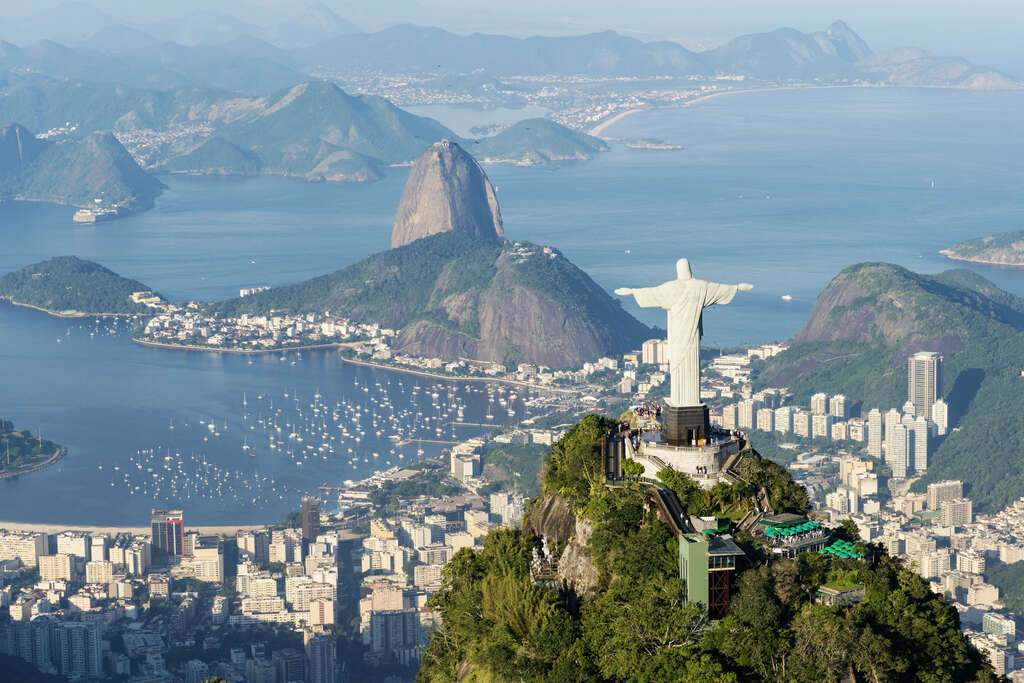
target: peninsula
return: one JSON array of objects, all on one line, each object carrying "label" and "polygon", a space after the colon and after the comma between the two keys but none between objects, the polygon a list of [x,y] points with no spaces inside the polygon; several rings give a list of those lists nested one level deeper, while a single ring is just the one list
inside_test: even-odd
[{"label": "peninsula", "polygon": [[66,454],[66,448],[39,436],[34,436],[27,430],[16,431],[12,422],[0,418],[0,479],[4,479],[30,473],[53,464]]},{"label": "peninsula", "polygon": [[151,207],[154,199],[163,189],[163,184],[143,170],[110,132],[95,132],[81,139],[55,142],[40,139],[23,126],[13,123],[0,128],[0,200],[19,200],[56,203],[85,209],[81,214],[95,217],[110,218]]},{"label": "peninsula", "polygon": [[34,308],[58,317],[80,317],[102,315],[134,315],[150,313],[166,307],[165,301],[140,282],[122,277],[98,264],[72,256],[63,256],[30,265],[0,277],[0,298],[16,305]]},{"label": "peninsula", "polygon": [[938,252],[951,259],[979,263],[1010,266],[1024,266],[1024,230],[994,234],[962,242],[952,247]]}]

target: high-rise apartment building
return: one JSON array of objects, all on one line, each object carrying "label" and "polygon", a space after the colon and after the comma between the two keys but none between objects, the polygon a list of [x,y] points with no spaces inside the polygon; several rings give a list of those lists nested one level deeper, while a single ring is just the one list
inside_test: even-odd
[{"label": "high-rise apartment building", "polygon": [[957,480],[944,480],[927,485],[927,508],[930,510],[939,510],[942,502],[950,500],[958,499],[963,497],[963,485],[961,481]]},{"label": "high-rise apartment building", "polygon": [[152,547],[159,552],[174,556],[182,556],[184,552],[184,541],[183,510],[152,510],[151,519]]},{"label": "high-rise apartment building", "polygon": [[797,409],[793,411],[793,433],[806,438],[810,438],[811,422],[811,415],[805,411]]},{"label": "high-rise apartment building", "polygon": [[113,565],[110,561],[97,560],[93,560],[85,564],[86,574],[86,583],[95,584],[110,584],[113,580]]},{"label": "high-rise apartment building", "polygon": [[306,644],[307,657],[309,661],[308,674],[308,683],[334,683],[335,679],[336,659],[335,639],[329,635],[316,635],[309,639]]},{"label": "high-rise apartment building", "polygon": [[937,435],[941,436],[947,434],[949,422],[948,409],[948,405],[942,399],[938,399],[932,404],[931,415],[931,420],[935,427]]},{"label": "high-rise apartment building", "polygon": [[908,357],[908,401],[913,402],[916,410],[916,415],[927,417],[931,415],[931,407],[941,394],[941,377],[942,357],[936,352],[918,352]]},{"label": "high-rise apartment building", "polygon": [[756,418],[757,412],[762,406],[761,402],[753,399],[746,399],[738,403],[738,425],[740,428],[751,429],[756,426]]},{"label": "high-rise apartment building", "polygon": [[225,563],[223,543],[219,538],[210,536],[201,536],[196,541],[193,551],[194,573],[197,580],[218,584],[224,583]]},{"label": "high-rise apartment building", "polygon": [[885,462],[891,466],[894,451],[890,447],[890,441],[894,432],[895,427],[901,423],[902,416],[899,410],[891,409],[885,413],[884,420],[885,448]]},{"label": "high-rise apartment building", "polygon": [[774,429],[774,410],[770,408],[760,408],[757,412],[757,429],[767,432],[772,432]]},{"label": "high-rise apartment building", "polygon": [[964,526],[973,523],[973,512],[972,501],[967,498],[959,498],[957,499],[943,501],[940,506],[940,517],[942,526],[950,527]]},{"label": "high-rise apartment building", "polygon": [[818,438],[831,439],[831,430],[833,419],[831,415],[825,414],[815,413],[811,415],[811,423],[812,438]]},{"label": "high-rise apartment building", "polygon": [[74,570],[75,564],[72,555],[65,553],[58,553],[53,555],[43,555],[38,558],[40,578],[44,581],[71,581],[74,577]]},{"label": "high-rise apartment building", "polygon": [[792,429],[792,408],[787,406],[786,406],[775,409],[774,420],[774,427],[776,432],[783,433],[789,433]]},{"label": "high-rise apartment building", "polygon": [[899,479],[906,478],[910,464],[910,451],[909,430],[900,422],[887,431],[886,448],[886,461],[892,469],[892,477]]},{"label": "high-rise apartment building", "polygon": [[812,414],[828,414],[828,395],[824,393],[819,393],[812,395],[810,405]]},{"label": "high-rise apartment building", "polygon": [[883,421],[881,412],[876,408],[870,411],[868,415],[867,424],[868,453],[872,458],[881,459],[883,454],[882,444],[883,442],[883,431],[882,427]]},{"label": "high-rise apartment building", "polygon": [[310,542],[315,541],[320,532],[320,506],[321,502],[319,498],[310,496],[306,496],[302,498],[301,510],[302,518],[302,540]]},{"label": "high-rise apartment building", "polygon": [[847,398],[842,394],[833,395],[829,400],[829,413],[837,419],[845,419],[847,415]]},{"label": "high-rise apartment building", "polygon": [[915,473],[920,474],[924,473],[927,469],[928,465],[929,445],[929,428],[928,421],[924,416],[920,416],[915,419],[913,433],[914,437],[913,460],[913,466]]}]

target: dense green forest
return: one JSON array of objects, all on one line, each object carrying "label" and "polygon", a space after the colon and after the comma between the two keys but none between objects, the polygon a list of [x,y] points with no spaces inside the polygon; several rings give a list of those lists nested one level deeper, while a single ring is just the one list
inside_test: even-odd
[{"label": "dense green forest", "polygon": [[[542,541],[525,528],[491,530],[480,551],[461,549],[444,569],[442,590],[431,600],[443,623],[433,633],[417,680],[424,681],[493,681],[502,680],[563,681],[837,681],[849,678],[872,681],[940,681],[995,680],[993,673],[961,635],[956,610],[930,591],[926,582],[880,551],[869,562],[812,555],[744,566],[736,579],[730,616],[711,624],[702,606],[685,604],[678,572],[678,544],[666,525],[644,506],[644,487],[637,483],[614,489],[603,486],[599,439],[615,421],[588,415],[552,447],[541,478],[545,496],[562,496],[594,529],[584,551],[597,570],[596,585],[581,593],[532,580],[529,562]],[[746,475],[767,486],[783,508],[805,510],[808,502],[782,468],[754,456]],[[852,608],[824,607],[813,602],[817,587],[824,584],[865,585],[866,601]],[[679,474],[672,483],[689,502],[694,485]],[[730,497],[724,489],[710,507],[717,513]],[[758,549],[737,537],[756,559]]]},{"label": "dense green forest", "polygon": [[753,380],[757,388],[786,386],[794,392],[794,403],[806,406],[813,392],[844,393],[852,403],[852,413],[865,416],[870,409],[899,408],[906,400],[906,357],[921,349],[938,349],[943,353],[942,394],[948,405],[952,433],[937,439],[927,472],[914,485],[914,490],[924,491],[928,483],[944,479],[963,479],[977,511],[992,512],[1019,498],[1024,487],[1024,379],[1021,374],[1024,351],[1024,301],[970,271],[954,270],[932,276],[917,274],[889,264],[862,264],[844,270],[822,294],[794,346],[773,358],[755,363]]},{"label": "dense green forest", "polygon": [[12,422],[0,418],[0,474],[20,470],[46,460],[61,448],[58,444],[48,440],[39,438],[27,430],[16,431]]},{"label": "dense green forest", "polygon": [[513,488],[528,497],[539,495],[540,489],[540,471],[548,449],[538,444],[496,444],[486,449],[481,457],[486,471],[487,477],[492,480],[501,479],[502,488]]},{"label": "dense green forest", "polygon": [[1024,612],[1024,561],[1010,564],[999,562],[991,562],[986,565],[985,574],[986,581],[998,587],[1000,591],[1000,596],[1007,608],[1019,614]]},{"label": "dense green forest", "polygon": [[134,292],[150,290],[147,286],[137,281],[122,277],[98,264],[72,256],[50,258],[46,261],[28,266],[0,277],[0,298],[6,298],[18,303],[31,305],[53,312],[74,311],[84,313],[109,314],[131,314],[151,311],[147,306],[131,302],[130,295]]}]

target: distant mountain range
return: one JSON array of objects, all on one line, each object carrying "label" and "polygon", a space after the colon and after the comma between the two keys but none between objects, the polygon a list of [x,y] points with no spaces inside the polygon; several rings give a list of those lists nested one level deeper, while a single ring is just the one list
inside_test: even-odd
[{"label": "distant mountain range", "polygon": [[[110,23],[65,45],[48,40],[30,41],[23,47],[0,42],[0,69],[29,70],[54,77],[156,88],[195,87],[227,90],[251,95],[286,88],[320,73],[350,74],[369,71],[398,74],[484,75],[489,76],[583,75],[592,77],[699,76],[732,75],[766,83],[864,80],[868,82],[912,86],[939,86],[992,89],[1021,87],[1012,77],[957,57],[935,57],[913,47],[877,54],[845,23],[837,20],[824,31],[806,34],[790,28],[741,36],[711,50],[696,53],[674,42],[646,42],[610,31],[578,36],[517,38],[485,34],[460,35],[429,26],[401,25],[373,33],[360,33],[324,6],[312,6],[288,23],[266,29],[214,14],[173,22],[154,31]],[[0,31],[9,40],[22,40],[34,34]]]},{"label": "distant mountain range", "polygon": [[994,512],[1018,498],[1024,486],[1024,396],[1020,372],[1024,349],[1024,300],[1004,291],[970,270],[952,270],[936,275],[924,275],[887,263],[862,263],[842,270],[819,296],[809,317],[790,349],[767,361],[755,380],[762,386],[789,386],[799,403],[806,403],[813,392],[843,393],[854,402],[854,410],[899,408],[906,401],[906,361],[908,354],[927,349],[943,354],[943,396],[949,406],[953,432],[939,439],[925,475],[915,485],[915,491],[941,479],[960,479],[967,483],[976,510]]},{"label": "distant mountain range", "polygon": [[142,169],[111,133],[93,133],[81,139],[64,141],[57,143],[37,139],[31,131],[15,123],[0,128],[0,199],[16,199],[48,202],[83,207],[118,208],[122,210],[135,210],[148,207],[163,188],[162,184]]},{"label": "distant mountain range", "polygon": [[[434,120],[410,114],[385,99],[367,95],[353,96],[329,82],[305,82],[269,97],[228,100],[211,106],[205,115],[216,127],[211,138],[184,138],[164,152],[165,159],[154,166],[157,171],[238,174],[269,173],[301,177],[311,180],[363,182],[380,178],[383,165],[411,162],[434,142],[443,139],[460,140],[455,133]],[[608,148],[601,141],[547,120],[537,119],[520,123],[491,138],[462,141],[482,158],[489,160],[529,164],[589,158],[594,153]]]}]

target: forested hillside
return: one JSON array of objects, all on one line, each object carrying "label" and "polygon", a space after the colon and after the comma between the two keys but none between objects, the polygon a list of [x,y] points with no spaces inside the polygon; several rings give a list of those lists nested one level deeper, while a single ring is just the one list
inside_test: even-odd
[{"label": "forested hillside", "polygon": [[819,297],[810,316],[789,350],[755,367],[758,386],[790,387],[797,403],[806,405],[813,392],[844,393],[852,402],[853,412],[900,407],[906,399],[906,358],[915,351],[932,350],[943,354],[943,397],[949,405],[952,433],[937,440],[927,472],[914,486],[921,491],[931,482],[946,479],[963,479],[977,511],[994,511],[1019,498],[1024,486],[1024,382],[1024,300],[1001,290],[973,272],[957,269],[932,276],[919,274],[891,264],[868,263],[852,266],[839,273]]},{"label": "forested hillside", "polygon": [[[507,680],[554,681],[839,681],[853,676],[858,680],[996,680],[961,634],[956,610],[928,588],[928,583],[880,551],[871,562],[806,554],[795,560],[777,560],[764,567],[759,558],[744,567],[737,578],[729,617],[710,624],[701,606],[685,604],[678,572],[678,544],[667,526],[645,507],[643,485],[605,488],[600,450],[601,435],[615,422],[588,415],[551,448],[542,477],[543,496],[535,500],[522,529],[491,530],[481,552],[461,549],[444,569],[442,589],[430,603],[441,613],[442,624],[431,636],[418,681],[484,681]],[[563,564],[593,567],[580,578],[562,585],[535,581],[529,568],[544,531]],[[817,588],[824,583],[865,585],[866,601],[850,609],[827,607],[812,602]],[[783,470],[767,468],[764,481],[783,487],[794,486]],[[736,537],[752,557],[758,558],[752,539]]]}]

